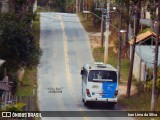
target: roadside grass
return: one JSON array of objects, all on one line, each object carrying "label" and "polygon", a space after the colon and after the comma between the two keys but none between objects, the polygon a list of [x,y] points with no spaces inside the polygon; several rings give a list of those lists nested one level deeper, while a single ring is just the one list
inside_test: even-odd
[{"label": "roadside grass", "polygon": [[50,10],[45,7],[37,6],[37,12],[50,12]]},{"label": "roadside grass", "polygon": [[[124,95],[120,97],[119,98],[119,103],[125,110],[132,111],[150,111],[151,95],[143,91],[139,91],[137,94],[133,95],[129,98],[128,98]],[[126,85],[128,78],[130,63],[130,62],[129,58],[122,58],[121,61],[121,76],[120,85],[126,84],[124,85]],[[114,44],[115,46],[109,48],[108,55],[108,63],[112,65],[116,68],[117,68],[118,55],[117,54],[113,52],[114,47],[117,47],[118,43],[116,42],[114,42]],[[94,59],[95,62],[102,62],[104,58],[104,47],[97,47],[99,48],[94,48],[92,52]],[[92,32],[93,28],[88,22],[85,18],[78,14],[83,25],[87,32]],[[110,30],[114,32],[111,32],[110,39],[111,39],[110,44],[111,42],[111,41],[115,41],[117,38],[117,33],[113,30],[112,29]],[[138,90],[138,87],[142,87],[142,88],[139,89],[143,89],[143,87],[138,85],[138,83],[133,76],[132,82],[136,87]],[[135,119],[138,120],[151,120],[151,117],[136,117]],[[160,97],[158,101],[156,104],[156,110],[159,111],[160,111]],[[155,120],[160,120],[160,117],[152,117]],[[100,31],[96,31],[94,32],[98,32]]]},{"label": "roadside grass", "polygon": [[[121,80],[125,82],[126,81],[127,81],[129,70],[130,62],[129,64],[129,59],[127,58],[122,58],[121,63]],[[92,52],[95,62],[103,62],[104,56],[104,47],[97,47],[99,48],[94,48]],[[109,48],[108,57],[108,63],[112,65],[116,68],[117,68],[118,55],[117,54],[113,52],[113,47],[111,47]],[[119,82],[122,83],[124,82]]]},{"label": "roadside grass", "polygon": [[[29,96],[33,95],[33,91],[34,87],[37,83],[36,84],[37,78],[37,68],[35,67],[31,67],[33,68],[25,68],[25,72],[22,80],[22,85],[17,88],[17,90],[16,94],[19,96]],[[35,20],[34,20],[32,25],[33,29],[33,32],[36,46],[39,46],[40,32],[40,19],[39,21],[40,15],[36,15]]]},{"label": "roadside grass", "polygon": [[[22,80],[22,85],[18,86],[16,91],[16,95],[19,96],[33,96],[34,93],[35,100],[34,103],[35,101],[35,106],[36,106],[35,110],[38,111],[37,98],[37,67],[35,66],[36,67],[31,67],[25,68],[25,72]],[[37,14],[34,20],[32,25],[34,38],[36,46],[39,46],[40,32],[40,15]],[[37,120],[39,120],[38,118]]]},{"label": "roadside grass", "polygon": [[[100,32],[100,27],[99,25],[98,29],[93,27],[92,18],[93,20],[92,15],[88,14],[88,18],[86,15],[86,14],[79,13],[76,15],[78,15],[81,22],[83,26],[87,32]],[[121,79],[124,81],[126,81],[128,76],[129,68],[130,64],[129,63],[129,59],[127,58],[122,58],[121,69]],[[99,48],[94,48],[92,52],[94,59],[94,61],[99,62],[103,62],[104,58],[104,47],[97,47]],[[117,68],[118,55],[117,54],[113,52],[113,48],[115,47],[110,47],[109,50],[108,63],[112,65],[116,68]],[[113,28],[110,30],[114,32],[110,32],[114,35],[111,35],[110,36],[111,41],[109,42],[117,40],[117,38],[115,38],[117,35],[116,31]],[[116,36],[114,37],[112,36]]]},{"label": "roadside grass", "polygon": [[36,45],[39,46],[40,32],[40,14],[38,14],[35,16],[35,20],[33,22],[33,27],[32,25],[33,30],[34,38],[36,42]]},{"label": "roadside grass", "polygon": [[[35,43],[39,48],[40,44],[40,14],[36,14],[35,21],[34,19],[33,24],[32,28],[33,26],[33,31],[35,42]],[[35,94],[34,93],[35,101],[35,106],[36,106],[35,110],[38,111],[39,111],[38,105],[37,100],[38,102],[37,95],[37,86],[38,88],[37,82],[37,67],[33,68],[35,69],[35,74],[34,75],[36,78],[35,79],[34,88],[35,92],[34,90]],[[40,120],[40,118],[36,118],[36,120]]]},{"label": "roadside grass", "polygon": [[93,26],[93,18],[92,14],[87,14],[79,13],[77,14],[81,22],[84,27],[84,29],[88,32],[100,32],[100,26],[99,25]]},{"label": "roadside grass", "polygon": [[[121,105],[125,105],[125,108],[128,110],[132,109],[134,111],[138,111],[136,110],[143,111],[150,111],[150,104],[147,103],[150,103],[151,98],[149,97],[152,95],[145,93],[141,93],[139,94],[134,95],[129,98],[128,98],[125,96],[120,97],[119,100],[121,104]],[[158,105],[160,105],[160,104],[157,104],[156,103],[157,108],[156,106],[156,110],[160,110],[158,107]]]},{"label": "roadside grass", "polygon": [[[151,94],[146,93],[142,92],[141,93],[134,95],[129,98],[128,98],[125,96],[121,96],[119,99],[119,103],[124,107],[125,107],[126,110],[131,111],[137,111],[137,113],[140,111],[150,111],[151,95]],[[159,111],[160,111],[160,97],[159,100],[157,100],[155,108],[157,108],[154,110]],[[151,117],[137,117],[134,119],[139,120],[151,120]],[[154,120],[160,120],[160,117],[156,117],[152,117],[152,119],[154,118]]]},{"label": "roadside grass", "polygon": [[22,84],[18,86],[18,87],[16,92],[17,96],[32,96],[33,94],[34,89],[37,89],[35,88],[37,77],[36,73],[37,75],[37,68],[35,67],[31,68],[26,68],[25,71],[22,81]]},{"label": "roadside grass", "polygon": [[97,47],[99,48],[94,48],[92,52],[93,56],[95,62],[103,62],[104,56],[104,47]]},{"label": "roadside grass", "polygon": [[[129,98],[128,98],[124,95],[120,96],[119,98],[119,102],[118,102],[125,110],[132,111],[137,111],[138,114],[138,111],[150,111],[151,95],[151,94],[146,93],[143,88],[143,86],[139,86],[139,84],[133,77],[132,82],[137,88],[141,89],[138,93],[134,95]],[[120,85],[126,84],[124,85],[126,85],[128,77],[130,63],[129,65],[129,59],[127,58],[122,58],[121,63],[121,80]],[[102,47],[98,47],[100,48],[96,48],[92,50],[94,59],[96,62],[100,62],[103,61],[104,55],[104,48]],[[117,59],[118,61],[117,53],[116,55],[113,51],[113,47],[109,48],[109,54],[108,63],[112,65],[116,68],[117,66]],[[136,117],[135,119],[138,120],[151,120],[151,117]],[[160,111],[160,97],[156,104],[156,110],[159,111]],[[155,120],[160,120],[160,117],[152,117]]]}]

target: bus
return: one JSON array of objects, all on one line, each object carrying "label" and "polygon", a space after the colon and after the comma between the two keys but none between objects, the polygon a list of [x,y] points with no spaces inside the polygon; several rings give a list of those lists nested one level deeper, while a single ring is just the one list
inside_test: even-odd
[{"label": "bus", "polygon": [[85,106],[86,106],[91,102],[100,102],[109,103],[109,104],[112,108],[117,103],[118,97],[118,76],[117,71],[113,66],[109,64],[100,63],[96,62],[98,63],[90,64],[86,64],[82,67],[81,71],[82,81],[82,101],[83,101]]}]

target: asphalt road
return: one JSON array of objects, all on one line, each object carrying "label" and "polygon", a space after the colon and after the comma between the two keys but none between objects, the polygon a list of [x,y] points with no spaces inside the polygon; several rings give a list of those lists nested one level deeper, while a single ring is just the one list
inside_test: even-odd
[{"label": "asphalt road", "polygon": [[[86,114],[81,117],[57,117],[51,118],[53,117],[46,117],[42,120],[51,120],[55,119],[60,120],[70,120],[74,119],[95,120],[99,119],[100,120],[104,119],[107,120],[118,120],[122,119],[124,120],[128,120],[131,118],[107,117],[87,117],[87,113],[84,111],[102,111],[102,115],[107,113],[103,111],[113,111],[120,110],[117,105],[114,110],[107,107],[109,106],[102,104],[96,104],[89,107],[85,107],[82,102],[81,93],[81,80],[80,71],[83,64],[88,63],[93,63],[93,58],[91,52],[88,35],[80,23],[78,18],[76,14],[56,13],[41,13],[41,24],[40,29],[41,27],[40,40],[40,46],[44,54],[41,56],[40,63],[38,67],[38,103],[40,111],[82,111],[76,114]],[[70,112],[67,114],[75,114],[74,112]]]}]

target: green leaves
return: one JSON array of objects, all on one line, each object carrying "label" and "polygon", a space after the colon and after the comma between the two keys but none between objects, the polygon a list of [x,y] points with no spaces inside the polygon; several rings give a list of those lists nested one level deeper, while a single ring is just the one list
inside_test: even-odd
[{"label": "green leaves", "polygon": [[[160,93],[160,78],[158,79],[157,79],[156,83],[156,87],[157,93]],[[152,90],[152,80],[148,82],[147,81],[147,86],[146,86],[148,90]]]},{"label": "green leaves", "polygon": [[5,111],[9,111],[14,112],[23,111],[23,107],[27,106],[26,105],[25,103],[15,103],[17,104],[8,105],[2,110]]},{"label": "green leaves", "polygon": [[13,67],[16,69],[18,69],[19,67],[28,66],[32,66],[30,65],[36,66],[38,63],[39,62],[40,50],[39,46],[37,46],[35,45],[35,41],[32,33],[31,22],[33,18],[33,15],[28,13],[27,13],[22,16],[12,13],[8,13],[6,14],[0,15],[0,22],[1,20],[0,29],[0,58],[6,60],[8,65],[8,67]]}]

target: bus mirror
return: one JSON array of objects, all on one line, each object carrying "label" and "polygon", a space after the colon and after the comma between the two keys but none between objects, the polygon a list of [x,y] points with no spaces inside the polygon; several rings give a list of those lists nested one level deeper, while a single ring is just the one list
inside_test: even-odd
[{"label": "bus mirror", "polygon": [[82,76],[84,74],[84,70],[82,69],[80,73]]}]

